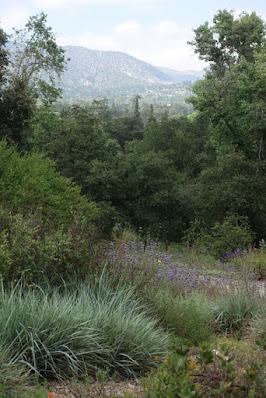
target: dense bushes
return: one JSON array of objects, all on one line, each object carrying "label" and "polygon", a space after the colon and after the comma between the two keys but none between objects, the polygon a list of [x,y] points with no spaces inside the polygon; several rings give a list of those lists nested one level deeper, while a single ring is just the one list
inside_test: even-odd
[{"label": "dense bushes", "polygon": [[94,203],[89,201],[80,194],[79,188],[70,181],[57,173],[52,162],[42,156],[35,154],[24,156],[18,154],[15,150],[8,147],[3,140],[0,144],[0,170],[1,174],[0,183],[0,272],[2,277],[6,279],[17,278],[23,275],[30,279],[40,278],[42,274],[51,278],[63,277],[72,270],[81,271],[91,263],[94,254],[96,233],[95,221],[99,215],[99,211]]},{"label": "dense bushes", "polygon": [[68,179],[60,175],[56,170],[53,162],[41,155],[34,153],[26,155],[21,155],[14,149],[9,146],[3,141],[0,142],[0,171],[1,175],[0,184],[0,203],[14,212],[18,211],[27,215],[33,213],[38,215],[44,222],[48,222],[57,227],[62,224],[65,225],[70,225],[76,218],[82,220],[93,220],[97,215],[97,207],[93,202],[89,202],[85,197],[80,194],[80,189]]},{"label": "dense bushes", "polygon": [[202,226],[198,221],[192,224],[190,228],[187,230],[186,239],[189,243],[194,245],[204,252],[208,252],[218,258],[224,255],[225,253],[234,251],[235,249],[242,250],[251,246],[254,241],[254,235],[246,217],[241,217],[237,215],[231,215],[224,218],[223,222],[218,222],[206,232],[206,227]]},{"label": "dense bushes", "polygon": [[232,340],[219,339],[203,345],[199,348],[171,354],[162,366],[149,377],[145,383],[145,397],[150,398],[174,398],[178,397],[191,398],[189,397],[203,398],[207,397],[212,398],[228,397],[233,398],[248,398],[252,397],[263,398],[265,391],[265,365],[263,355],[255,347],[245,343]]},{"label": "dense bushes", "polygon": [[245,248],[255,243],[264,237],[265,227],[264,211],[266,204],[263,193],[265,184],[265,162],[247,158],[244,153],[228,146],[223,147],[224,152],[220,153],[213,143],[212,128],[204,116],[204,112],[196,114],[194,118],[169,118],[165,116],[144,125],[142,135],[133,139],[129,128],[124,132],[129,141],[121,146],[115,136],[116,113],[105,104],[105,111],[100,110],[101,104],[82,106],[65,107],[60,113],[51,108],[40,110],[32,122],[31,131],[32,148],[46,152],[55,162],[62,175],[70,176],[81,186],[82,192],[110,210],[106,213],[105,223],[111,225],[115,221],[121,226],[132,226],[136,231],[141,229],[143,236],[161,240],[167,243],[179,241],[183,238],[192,239],[187,233],[190,224],[194,227],[199,219],[202,227],[196,243],[216,256],[240,247]]},{"label": "dense bushes", "polygon": [[155,366],[161,356],[165,354],[167,349],[167,335],[157,328],[155,322],[149,318],[134,296],[133,290],[119,287],[114,290],[110,288],[106,279],[102,276],[98,282],[93,285],[79,284],[76,289],[59,291],[55,289],[51,291],[31,290],[24,290],[19,287],[9,290],[2,290],[0,300],[0,345],[9,348],[14,361],[24,363],[29,369],[39,375],[47,377],[61,377],[93,375],[100,369],[126,376],[144,372],[151,366]]},{"label": "dense bushes", "polygon": [[77,220],[70,226],[59,225],[57,229],[51,225],[43,222],[38,216],[32,214],[28,216],[19,213],[13,214],[9,211],[1,209],[0,214],[1,229],[0,238],[0,272],[2,277],[6,280],[18,279],[22,276],[24,280],[29,280],[39,281],[43,278],[53,280],[57,280],[63,278],[68,278],[72,272],[82,275],[88,271],[93,264],[97,253],[96,231],[94,226],[87,223],[83,225]]}]

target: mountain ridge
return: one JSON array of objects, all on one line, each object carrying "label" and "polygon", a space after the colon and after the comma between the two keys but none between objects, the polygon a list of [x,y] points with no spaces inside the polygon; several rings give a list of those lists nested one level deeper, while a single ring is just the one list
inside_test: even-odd
[{"label": "mountain ridge", "polygon": [[79,46],[64,46],[66,57],[69,60],[66,67],[66,70],[58,83],[63,92],[63,97],[70,99],[85,99],[99,97],[125,97],[152,91],[168,90],[171,86],[174,91],[187,80],[185,78],[190,77],[191,82],[196,80],[195,75],[184,72],[180,72],[167,68],[157,67],[147,62],[138,59],[130,55],[120,51],[114,51],[94,50]]}]

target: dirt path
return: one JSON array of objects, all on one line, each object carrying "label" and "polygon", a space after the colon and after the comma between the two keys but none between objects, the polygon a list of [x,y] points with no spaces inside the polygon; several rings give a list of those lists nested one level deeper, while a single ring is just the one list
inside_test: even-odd
[{"label": "dirt path", "polygon": [[142,386],[136,381],[119,381],[121,382],[110,381],[101,383],[97,382],[91,384],[85,385],[77,382],[73,383],[69,382],[61,383],[55,382],[49,384],[51,398],[112,398],[117,398],[122,397],[126,394],[131,394],[136,398],[144,398],[143,390]]}]

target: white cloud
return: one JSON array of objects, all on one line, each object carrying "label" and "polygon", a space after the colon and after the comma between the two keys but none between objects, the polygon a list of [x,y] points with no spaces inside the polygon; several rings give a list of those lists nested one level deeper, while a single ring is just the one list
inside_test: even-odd
[{"label": "white cloud", "polygon": [[80,45],[92,49],[96,49],[118,51],[122,51],[158,66],[165,66],[180,70],[195,69],[201,69],[206,66],[203,62],[199,61],[197,56],[193,54],[193,50],[186,42],[192,38],[193,33],[188,29],[181,28],[173,21],[167,20],[151,26],[142,26],[136,21],[126,21],[122,24],[116,25],[108,35],[95,34],[88,32],[78,37],[60,37],[58,42],[62,45]]},{"label": "white cloud", "polygon": [[31,0],[31,3],[35,6],[39,7],[43,9],[56,9],[64,7],[73,6],[88,6],[92,5],[103,6],[129,6],[131,5],[136,6],[140,6],[153,5],[156,3],[163,3],[165,0]]},{"label": "white cloud", "polygon": [[21,27],[25,24],[28,19],[30,12],[28,8],[22,4],[20,3],[14,5],[6,7],[1,13],[0,20],[0,24],[3,29],[8,33],[10,33],[13,27],[17,27],[15,28]]},{"label": "white cloud", "polygon": [[169,20],[165,20],[165,21],[160,22],[156,28],[161,35],[164,36],[170,36],[175,35],[180,33],[180,27],[178,27],[177,23],[173,21]]},{"label": "white cloud", "polygon": [[115,35],[119,35],[124,34],[122,35],[133,34],[137,34],[141,31],[141,27],[140,24],[134,21],[128,21],[126,22],[115,26],[113,30]]}]

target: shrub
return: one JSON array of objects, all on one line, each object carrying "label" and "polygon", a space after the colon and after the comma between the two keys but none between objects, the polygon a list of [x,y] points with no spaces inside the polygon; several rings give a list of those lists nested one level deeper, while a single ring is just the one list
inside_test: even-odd
[{"label": "shrub", "polygon": [[45,278],[55,281],[59,279],[66,278],[74,272],[84,275],[93,264],[97,251],[96,239],[97,235],[93,225],[74,223],[70,227],[60,226],[55,229],[44,224],[40,218],[36,215],[24,216],[19,213],[13,214],[4,209],[0,209],[0,223],[1,227],[0,236],[0,274],[4,280],[15,280],[23,277],[23,281],[35,281],[39,282]]},{"label": "shrub", "polygon": [[165,397],[170,398],[199,398],[199,395],[196,390],[196,386],[193,383],[187,371],[187,361],[180,354],[175,353],[170,355],[162,366],[144,382],[145,392],[145,398],[163,398]]},{"label": "shrub", "polygon": [[63,277],[68,273],[88,266],[93,256],[96,238],[96,221],[100,211],[93,202],[89,202],[80,192],[79,188],[68,179],[60,175],[55,169],[53,162],[38,154],[20,155],[14,149],[9,148],[5,142],[0,141],[0,273],[2,278],[7,279],[18,278],[25,274],[30,280],[39,278],[41,273],[47,276]]},{"label": "shrub", "polygon": [[27,215],[33,213],[38,214],[41,219],[46,222],[55,226],[62,225],[71,225],[74,219],[89,220],[94,220],[97,216],[97,207],[93,202],[89,202],[85,197],[80,194],[80,189],[69,179],[62,176],[56,171],[54,163],[42,155],[34,153],[26,155],[21,155],[12,148],[8,147],[4,141],[0,141],[0,170],[1,174],[0,185],[0,204],[15,213],[19,212]]},{"label": "shrub", "polygon": [[115,372],[121,375],[131,375],[135,373],[141,373],[158,363],[158,358],[165,353],[167,346],[167,335],[157,328],[155,322],[147,315],[134,295],[133,290],[122,287],[112,290],[103,276],[97,285],[80,285],[77,289],[60,291],[55,289],[51,291],[27,290],[18,287],[9,291],[2,290],[0,298],[0,343],[5,347],[9,347],[17,363],[22,362],[30,369],[40,376],[53,377],[83,376],[96,373],[98,369],[106,370],[111,373]]},{"label": "shrub", "polygon": [[225,332],[234,333],[234,332],[241,333],[255,315],[259,308],[259,304],[258,299],[244,291],[237,291],[219,299],[215,304],[213,308],[213,314],[217,330],[221,332]]},{"label": "shrub", "polygon": [[150,304],[153,312],[158,318],[163,326],[175,334],[186,339],[190,340],[193,344],[197,344],[202,341],[209,338],[212,332],[211,325],[211,307],[209,301],[202,295],[195,293],[190,296],[184,296],[184,297],[176,295],[169,289],[159,289],[155,295],[153,291],[148,297],[148,301]]},{"label": "shrub", "polygon": [[[251,229],[247,218],[236,215],[231,215],[226,217],[222,222],[217,222],[207,233],[205,230],[201,229],[199,233],[196,237],[192,234],[194,237],[193,243],[202,250],[207,252],[219,258],[224,254],[235,250],[236,249],[244,249],[248,247],[252,244],[254,240],[254,236]],[[191,234],[189,230],[187,233],[189,237]]]},{"label": "shrub", "polygon": [[233,340],[225,339],[203,344],[200,348],[192,348],[183,356],[173,352],[162,365],[145,380],[145,397],[150,398],[188,398],[192,397],[203,398],[207,397],[212,398],[228,397],[233,398],[249,398],[253,397],[260,398],[264,398],[265,388],[265,365],[263,355],[248,343],[240,342]]}]

